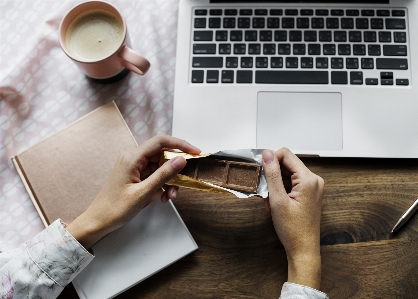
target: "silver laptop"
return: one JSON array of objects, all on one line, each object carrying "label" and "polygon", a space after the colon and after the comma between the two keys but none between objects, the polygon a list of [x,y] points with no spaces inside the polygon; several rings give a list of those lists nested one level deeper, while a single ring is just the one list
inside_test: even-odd
[{"label": "silver laptop", "polygon": [[418,158],[418,1],[409,0],[329,1],[261,1],[181,0],[179,5],[178,36],[172,134],[186,140],[208,152],[233,149],[258,148],[278,149],[286,146],[298,154],[337,157],[373,157]]}]

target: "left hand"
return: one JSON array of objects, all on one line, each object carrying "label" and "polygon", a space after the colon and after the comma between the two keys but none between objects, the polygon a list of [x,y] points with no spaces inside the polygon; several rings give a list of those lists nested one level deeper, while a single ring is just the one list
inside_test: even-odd
[{"label": "left hand", "polygon": [[84,213],[67,226],[67,230],[87,249],[107,234],[121,227],[135,217],[144,207],[157,198],[161,196],[162,202],[167,202],[169,198],[174,199],[177,193],[177,188],[170,186],[163,191],[162,186],[184,168],[186,161],[183,157],[176,157],[159,167],[161,152],[164,148],[179,149],[186,153],[199,154],[200,150],[183,140],[165,135],[157,135],[130,152],[121,155],[101,191]]}]

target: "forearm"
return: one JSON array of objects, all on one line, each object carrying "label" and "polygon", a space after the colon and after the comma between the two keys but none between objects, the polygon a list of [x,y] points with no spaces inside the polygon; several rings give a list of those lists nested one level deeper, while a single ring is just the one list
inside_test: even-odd
[{"label": "forearm", "polygon": [[288,281],[294,283],[307,286],[319,290],[321,282],[321,257],[319,252],[320,251],[306,254],[290,257],[288,255]]}]

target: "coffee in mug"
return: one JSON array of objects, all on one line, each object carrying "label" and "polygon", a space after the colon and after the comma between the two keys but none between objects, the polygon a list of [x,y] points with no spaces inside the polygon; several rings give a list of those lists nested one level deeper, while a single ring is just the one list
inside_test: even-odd
[{"label": "coffee in mug", "polygon": [[69,11],[62,21],[60,27],[60,43],[63,50],[79,67],[88,77],[104,82],[112,82],[116,81],[125,75],[130,70],[141,75],[145,74],[150,66],[148,60],[130,48],[130,43],[127,31],[125,20],[117,9],[108,3],[100,1],[89,1],[81,4]]}]

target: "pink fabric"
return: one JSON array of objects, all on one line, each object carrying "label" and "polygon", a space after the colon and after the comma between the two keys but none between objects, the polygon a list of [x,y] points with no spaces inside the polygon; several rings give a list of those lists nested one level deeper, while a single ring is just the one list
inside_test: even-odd
[{"label": "pink fabric", "polygon": [[14,248],[41,231],[43,226],[11,162],[10,158],[103,104],[115,100],[134,136],[140,144],[159,132],[170,134],[171,130],[174,83],[178,0],[139,0],[133,1],[107,0],[119,9],[126,19],[132,47],[150,61],[152,67],[144,77],[131,73],[121,81],[110,85],[102,85],[88,81],[75,65],[64,53],[59,46],[58,35],[58,27],[61,19],[67,10],[81,1],[49,1],[45,0],[27,1],[2,0],[0,4],[0,187],[0,251]]}]

